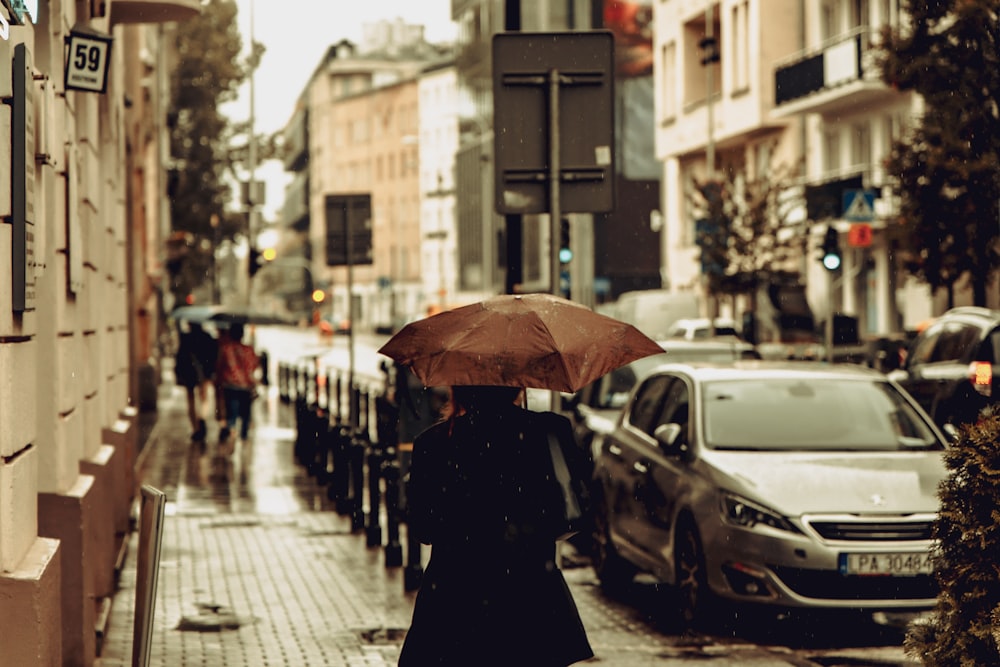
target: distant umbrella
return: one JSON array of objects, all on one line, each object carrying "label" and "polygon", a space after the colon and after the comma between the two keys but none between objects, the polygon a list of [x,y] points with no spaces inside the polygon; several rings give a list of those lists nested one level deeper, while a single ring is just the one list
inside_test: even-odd
[{"label": "distant umbrella", "polygon": [[171,312],[170,317],[177,320],[203,323],[210,322],[222,327],[236,323],[247,325],[279,325],[292,323],[289,318],[273,313],[256,310],[251,307],[215,305],[194,305],[178,307]]}]

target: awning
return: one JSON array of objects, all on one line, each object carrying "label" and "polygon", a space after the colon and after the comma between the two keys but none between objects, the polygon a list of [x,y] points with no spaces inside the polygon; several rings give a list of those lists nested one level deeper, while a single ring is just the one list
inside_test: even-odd
[{"label": "awning", "polygon": [[201,2],[197,0],[111,0],[110,21],[111,25],[120,24],[160,23],[186,20],[192,18],[201,12]]}]

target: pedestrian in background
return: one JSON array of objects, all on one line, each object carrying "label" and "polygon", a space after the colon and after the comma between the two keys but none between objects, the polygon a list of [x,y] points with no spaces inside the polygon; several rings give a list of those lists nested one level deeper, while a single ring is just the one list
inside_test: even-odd
[{"label": "pedestrian in background", "polygon": [[259,360],[253,348],[243,342],[244,328],[242,324],[234,323],[220,334],[219,350],[216,368],[216,382],[224,397],[225,424],[220,433],[220,443],[227,442],[238,421],[240,422],[240,440],[247,441],[251,419],[251,407],[257,391],[257,380],[256,375],[259,365]]},{"label": "pedestrian in background", "polygon": [[218,343],[215,338],[205,331],[200,323],[181,321],[180,340],[175,359],[175,375],[177,383],[185,388],[187,396],[188,417],[192,428],[192,440],[196,442],[204,442],[207,432],[205,413],[209,387],[213,384],[218,352]]},{"label": "pedestrian in background", "polygon": [[[431,555],[416,598],[412,620],[399,659],[400,667],[445,665],[564,667],[594,656],[576,606],[556,561],[556,541],[562,532],[563,496],[552,480],[549,433],[565,443],[572,442],[571,422],[561,415],[528,411],[515,403],[523,397],[520,387],[453,386],[444,419],[417,436],[407,484],[409,536],[431,546]],[[576,448],[565,446],[567,454]]]}]

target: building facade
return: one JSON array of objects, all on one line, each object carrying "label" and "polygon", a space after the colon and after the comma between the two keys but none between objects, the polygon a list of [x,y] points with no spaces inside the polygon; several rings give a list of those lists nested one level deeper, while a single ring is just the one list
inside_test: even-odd
[{"label": "building facade", "polygon": [[418,160],[420,168],[420,235],[422,287],[418,315],[432,312],[471,300],[469,296],[462,293],[458,289],[455,187],[456,178],[455,159],[459,141],[457,105],[458,101],[457,76],[453,60],[449,59],[423,69],[418,80],[418,133],[419,137]]},{"label": "building facade", "polygon": [[[855,0],[688,0],[655,4],[656,155],[663,161],[664,265],[672,290],[702,291],[700,251],[696,243],[696,211],[690,206],[696,180],[704,180],[710,173],[760,175],[791,167],[798,176],[790,185],[802,200],[802,210],[791,218],[790,234],[804,234],[807,240],[801,260],[783,268],[801,275],[817,320],[836,312],[857,318],[859,333],[865,339],[897,334],[944,310],[945,295],[936,295],[903,270],[894,223],[899,213],[883,163],[893,143],[921,109],[920,100],[884,85],[875,61],[877,34],[886,25],[897,26],[902,19],[898,0],[859,3]],[[828,272],[815,255],[829,225],[836,229],[843,252],[843,268]],[[869,245],[854,248],[848,241],[850,228],[863,223],[871,232]],[[703,38],[714,37],[719,59],[706,66]],[[860,192],[867,193],[859,216],[847,206]],[[971,304],[971,293],[958,289],[956,304]]]},{"label": "building facade", "polygon": [[164,202],[165,71],[169,64],[166,33],[158,24],[186,19],[200,11],[195,0],[92,2],[39,1],[30,11],[0,2],[0,155],[7,163],[0,187],[0,266],[7,276],[0,300],[0,424],[0,625],[4,626],[3,662],[28,665],[90,665],[96,660],[96,621],[113,592],[115,563],[129,528],[140,408],[155,404],[161,241],[168,226]]},{"label": "building facade", "polygon": [[[420,312],[423,295],[421,259],[418,81],[421,69],[441,57],[441,49],[424,42],[422,27],[397,24],[369,27],[364,52],[347,40],[332,45],[305,88],[292,123],[304,126],[304,138],[286,157],[286,168],[291,165],[296,174],[286,194],[287,218],[282,223],[308,231],[305,251],[313,283],[328,295],[323,305],[324,315],[336,321],[348,319],[353,309],[355,325],[362,329],[390,329]],[[340,196],[369,195],[371,216],[367,224],[371,248],[370,256],[357,256],[350,268],[328,257],[328,240],[336,230],[328,229],[327,198]],[[354,304],[350,306],[347,298],[349,281]],[[308,206],[299,206],[303,195]]]}]

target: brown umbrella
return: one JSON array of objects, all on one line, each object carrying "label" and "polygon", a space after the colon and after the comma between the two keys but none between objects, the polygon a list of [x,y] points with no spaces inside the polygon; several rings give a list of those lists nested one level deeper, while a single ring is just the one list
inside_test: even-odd
[{"label": "brown umbrella", "polygon": [[470,385],[493,385],[525,387],[573,392],[614,369],[642,357],[663,352],[662,347],[629,324],[597,313],[582,305],[548,294],[498,296],[467,306],[444,312],[407,325],[380,348],[379,352],[410,368],[425,386]]}]

